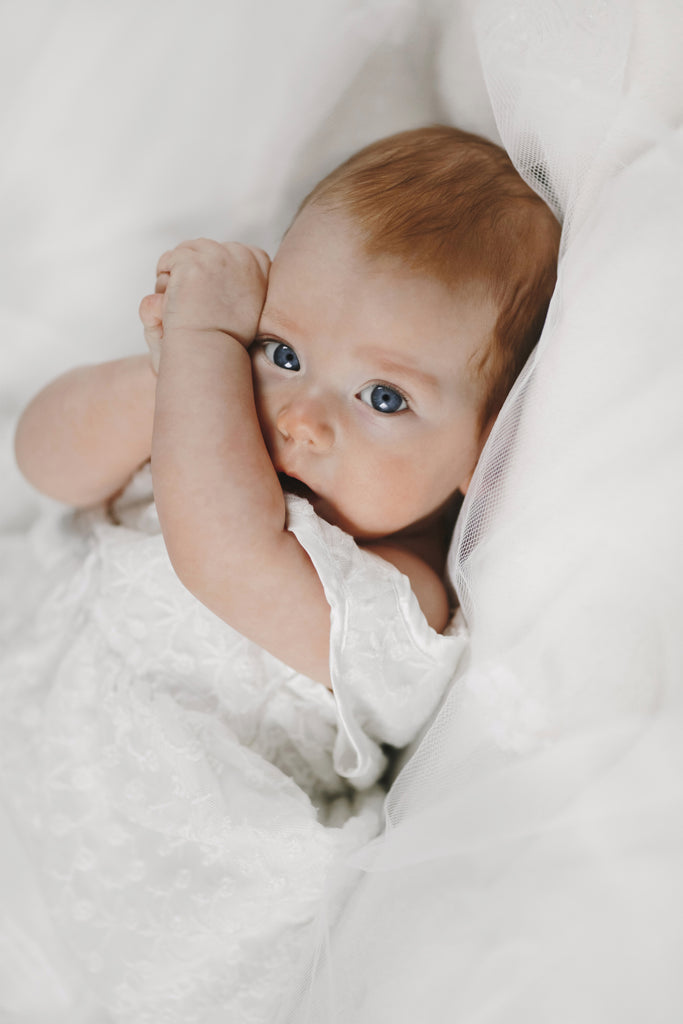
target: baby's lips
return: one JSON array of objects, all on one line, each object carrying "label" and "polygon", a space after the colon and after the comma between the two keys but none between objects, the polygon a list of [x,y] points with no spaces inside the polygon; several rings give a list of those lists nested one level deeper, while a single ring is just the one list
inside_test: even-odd
[{"label": "baby's lips", "polygon": [[281,486],[284,492],[308,499],[313,500],[316,496],[310,487],[296,477],[290,475],[282,471],[278,471],[278,477]]}]

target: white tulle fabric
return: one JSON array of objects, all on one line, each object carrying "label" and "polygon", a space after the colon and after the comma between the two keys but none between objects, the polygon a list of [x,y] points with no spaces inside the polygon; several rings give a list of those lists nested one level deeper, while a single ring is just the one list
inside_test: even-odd
[{"label": "white tulle fabric", "polygon": [[[353,894],[336,927],[320,913],[321,943],[294,1022],[511,1024],[675,1022],[680,1019],[683,991],[679,962],[683,941],[683,553],[679,513],[683,503],[683,308],[680,283],[683,261],[682,8],[676,3],[634,4],[623,0],[476,0],[453,13],[461,26],[466,20],[475,50],[498,133],[522,173],[564,219],[559,281],[540,345],[498,420],[471,486],[448,562],[471,632],[471,649],[439,714],[388,795],[385,833],[350,859]],[[449,92],[449,64],[458,62],[457,38],[444,29],[441,59],[444,100],[455,123],[468,122],[467,91]]]},{"label": "white tulle fabric", "polygon": [[288,522],[319,568],[332,608],[332,675],[337,694],[296,673],[236,633],[196,601],[177,581],[167,557],[145,470],[108,515],[103,510],[44,517],[27,538],[5,543],[3,593],[7,600],[0,646],[0,837],[3,859],[0,929],[0,1019],[5,1022],[222,1024],[225,1020],[269,1024],[285,1003],[311,941],[311,924],[332,868],[378,831],[383,792],[376,783],[388,763],[381,747],[408,743],[434,712],[467,642],[463,633],[440,637],[425,623],[405,576],[317,517],[304,499],[288,498]]}]

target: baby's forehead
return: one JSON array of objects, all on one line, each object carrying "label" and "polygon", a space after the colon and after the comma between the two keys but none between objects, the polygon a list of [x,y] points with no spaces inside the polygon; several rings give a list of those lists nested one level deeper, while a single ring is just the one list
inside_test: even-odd
[{"label": "baby's forehead", "polygon": [[426,253],[416,237],[414,246],[397,248],[358,222],[347,210],[311,204],[299,212],[285,234],[273,260],[273,266],[279,273],[283,267],[303,267],[320,275],[339,272],[360,275],[369,282],[390,277],[400,282],[418,279],[443,289],[460,301],[487,303],[489,282],[471,272],[464,256],[461,265],[453,267],[453,261]]},{"label": "baby's forehead", "polygon": [[347,213],[313,206],[305,208],[294,220],[274,257],[266,297],[266,310],[283,318],[292,309],[305,304],[306,297],[328,299],[330,306],[342,304],[349,319],[353,319],[359,311],[372,305],[371,314],[378,317],[383,308],[387,315],[394,311],[410,318],[421,313],[452,322],[455,328],[463,320],[490,324],[497,317],[497,305],[486,282],[475,278],[466,272],[453,274],[448,266],[441,263],[432,264],[421,258],[370,245],[367,236]]}]

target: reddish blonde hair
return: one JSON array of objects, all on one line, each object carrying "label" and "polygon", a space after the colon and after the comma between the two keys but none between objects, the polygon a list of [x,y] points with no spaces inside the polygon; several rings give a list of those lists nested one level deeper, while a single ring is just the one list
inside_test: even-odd
[{"label": "reddish blonde hair", "polygon": [[299,209],[315,203],[349,213],[361,231],[367,256],[395,258],[439,280],[454,291],[471,284],[484,288],[484,294],[493,298],[498,310],[497,321],[486,350],[478,354],[473,370],[482,383],[483,395],[480,423],[483,430],[498,411],[540,335],[555,283],[560,226],[548,206],[522,179],[503,149],[482,137],[447,126],[436,125],[396,134],[371,144],[348,159],[314,187]]}]

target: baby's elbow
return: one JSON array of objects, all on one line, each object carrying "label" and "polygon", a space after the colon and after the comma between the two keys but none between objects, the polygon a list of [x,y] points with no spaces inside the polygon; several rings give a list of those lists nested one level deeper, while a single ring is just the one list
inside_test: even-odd
[{"label": "baby's elbow", "polygon": [[20,417],[15,428],[14,437],[14,455],[16,464],[24,477],[32,486],[40,488],[37,482],[38,475],[34,466],[35,458],[35,446],[33,442],[30,420],[25,409]]},{"label": "baby's elbow", "polygon": [[182,539],[175,531],[164,528],[162,532],[168,557],[175,574],[186,589],[194,593],[197,589],[201,589],[206,575],[206,571],[203,558],[194,545],[190,546],[183,544]]},{"label": "baby's elbow", "polygon": [[14,454],[15,462],[24,479],[36,490],[49,498],[68,504],[73,504],[65,489],[65,483],[57,471],[56,461],[49,440],[42,431],[36,429],[35,419],[30,406],[20,417],[14,432]]}]

